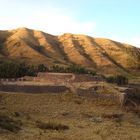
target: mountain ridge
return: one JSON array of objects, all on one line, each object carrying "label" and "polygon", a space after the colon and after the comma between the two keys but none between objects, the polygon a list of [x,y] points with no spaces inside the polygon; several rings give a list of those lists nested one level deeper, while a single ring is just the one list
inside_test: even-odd
[{"label": "mountain ridge", "polygon": [[131,45],[126,44],[115,41],[109,39],[99,38],[94,38],[89,36],[76,34],[66,33],[60,36],[56,36],[40,31],[30,29],[26,28],[17,28],[19,29],[0,31],[0,60],[7,59],[15,59],[24,60],[31,64],[44,64],[47,66],[58,65],[65,66],[74,64],[83,66],[84,67],[98,71],[102,73],[108,74],[113,73],[131,73],[132,70],[139,70],[140,66],[140,49]]}]

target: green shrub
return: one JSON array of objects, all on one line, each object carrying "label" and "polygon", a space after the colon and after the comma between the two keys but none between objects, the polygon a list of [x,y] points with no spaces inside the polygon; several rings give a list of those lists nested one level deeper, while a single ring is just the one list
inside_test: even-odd
[{"label": "green shrub", "polygon": [[108,76],[110,77],[106,77],[106,81],[110,83],[115,83],[115,77],[113,76]]},{"label": "green shrub", "polygon": [[115,78],[116,83],[119,85],[124,85],[128,84],[128,78],[126,78],[126,77],[121,75],[117,75]]},{"label": "green shrub", "polygon": [[20,63],[12,61],[8,61],[6,62],[2,62],[0,65],[0,78],[13,78],[22,77],[26,75],[29,76],[36,76],[36,71],[35,66],[32,66],[28,65],[24,62],[18,62]]},{"label": "green shrub", "polygon": [[43,51],[45,47],[42,45],[38,46],[37,45],[37,49],[40,53],[41,52]]},{"label": "green shrub", "polygon": [[65,67],[62,67],[58,65],[55,65],[51,67],[50,70],[52,72],[58,72],[62,73],[66,71]]},{"label": "green shrub", "polygon": [[48,71],[47,67],[43,64],[39,64],[37,70],[39,72],[44,72]]},{"label": "green shrub", "polygon": [[51,67],[49,69],[43,64],[39,64],[38,66],[30,65],[26,64],[28,63],[22,62],[18,62],[10,60],[11,61],[2,61],[0,64],[0,78],[16,78],[26,76],[36,76],[38,72],[52,72],[65,73],[69,73],[86,74],[90,74],[94,76],[95,74],[96,76],[96,72],[94,71],[90,71],[81,66],[77,65],[71,65],[67,67],[63,67],[58,65],[55,65]]},{"label": "green shrub", "polygon": [[95,74],[96,76],[96,72],[94,71],[89,71],[83,67],[78,65],[71,65],[67,67],[63,67],[58,65],[56,65],[52,66],[49,70],[49,71],[54,72],[66,73],[70,73],[85,74],[90,74],[94,76]]},{"label": "green shrub", "polygon": [[85,69],[85,68],[78,65],[73,65],[69,66],[66,70],[66,71],[73,73],[85,74],[89,72]]},{"label": "green shrub", "polygon": [[90,75],[95,76],[96,74],[96,72],[94,71],[89,71],[88,74],[92,74]]},{"label": "green shrub", "polygon": [[128,78],[122,75],[118,75],[116,76],[112,76],[106,77],[106,81],[110,83],[115,83],[119,85],[124,85],[128,84]]}]

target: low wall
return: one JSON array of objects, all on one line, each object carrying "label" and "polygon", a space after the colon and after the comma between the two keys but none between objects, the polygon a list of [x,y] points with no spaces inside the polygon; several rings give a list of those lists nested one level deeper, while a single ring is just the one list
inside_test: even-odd
[{"label": "low wall", "polygon": [[81,74],[65,73],[38,73],[38,76],[35,78],[39,80],[40,79],[41,79],[45,81],[49,81],[50,83],[50,81],[55,82],[59,81],[62,82],[83,82],[98,81],[103,81],[103,79],[99,76],[94,76],[87,74]]},{"label": "low wall", "polygon": [[101,93],[97,93],[97,92],[90,89],[77,89],[77,94],[80,95],[92,97],[97,97],[98,98],[99,97],[100,98],[106,99],[119,100],[117,99],[118,95],[114,94],[107,94],[103,93],[105,94]]},{"label": "low wall", "polygon": [[32,85],[0,85],[0,91],[9,92],[18,92],[33,93],[58,93],[67,92],[71,92],[69,88],[65,86],[52,86],[48,85],[40,86],[34,85],[36,86]]},{"label": "low wall", "polygon": [[81,74],[65,73],[38,73],[37,77],[26,76],[19,78],[0,78],[0,82],[7,82],[22,81],[26,81],[41,82],[47,82],[45,83],[49,82],[47,83],[51,82],[55,83],[64,82],[84,82],[99,81],[103,81],[103,79],[99,76],[94,76],[87,74]]},{"label": "low wall", "polygon": [[18,78],[0,78],[0,82],[10,82],[23,81],[35,81],[33,80],[37,77],[25,76],[24,77]]},{"label": "low wall", "polygon": [[138,96],[135,94],[139,94],[135,89],[131,88],[127,88],[121,92],[116,93],[112,94],[98,93],[97,93],[95,88],[90,88],[92,89],[77,89],[77,94],[81,96],[85,96],[98,98],[103,99],[108,99],[116,102],[122,106],[122,107],[127,105],[131,105],[130,104],[134,106],[135,107],[136,107],[136,101],[138,101],[137,103],[140,103],[140,97],[138,100]]},{"label": "low wall", "polygon": [[101,77],[89,75],[90,74],[75,74],[75,78],[71,81],[76,82],[85,82],[98,81],[103,81]]},{"label": "low wall", "polygon": [[36,78],[38,81],[40,79],[45,81],[48,82],[68,82],[74,79],[75,78],[74,74],[68,73],[38,73],[37,77]]}]

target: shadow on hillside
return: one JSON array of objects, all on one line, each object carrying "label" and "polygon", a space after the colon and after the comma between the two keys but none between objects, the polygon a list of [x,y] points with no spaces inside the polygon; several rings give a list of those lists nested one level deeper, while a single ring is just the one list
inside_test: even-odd
[{"label": "shadow on hillside", "polygon": [[97,44],[93,38],[91,39],[90,37],[90,42],[91,42],[95,45],[101,49],[101,52],[104,57],[105,57],[114,64],[121,69],[126,72],[129,73],[129,71],[125,69],[122,65],[118,63],[108,54],[104,48],[102,48],[98,43]]},{"label": "shadow on hillside", "polygon": [[91,58],[89,54],[87,54],[84,48],[79,42],[78,40],[73,40],[73,43],[75,47],[81,55],[85,57],[91,64],[92,62],[92,64],[96,69],[97,65],[93,59]]}]

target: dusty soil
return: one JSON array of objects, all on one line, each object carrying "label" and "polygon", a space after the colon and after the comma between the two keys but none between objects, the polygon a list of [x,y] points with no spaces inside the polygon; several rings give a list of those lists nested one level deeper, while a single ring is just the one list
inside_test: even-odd
[{"label": "dusty soil", "polygon": [[[123,109],[116,103],[109,100],[97,99],[87,97],[79,96],[75,94],[70,93],[52,94],[36,94],[14,93],[4,93],[0,92],[0,120],[4,121],[0,125],[0,140],[95,140],[140,140],[140,113],[138,110],[134,112],[128,110],[127,108]],[[59,129],[60,126],[68,129]],[[20,128],[14,131],[13,127]],[[5,116],[6,120],[3,116]]]}]

